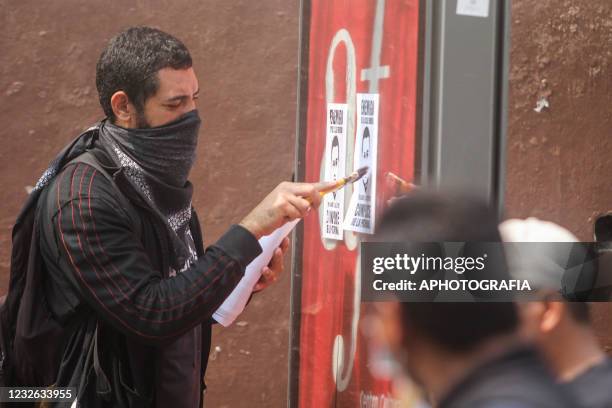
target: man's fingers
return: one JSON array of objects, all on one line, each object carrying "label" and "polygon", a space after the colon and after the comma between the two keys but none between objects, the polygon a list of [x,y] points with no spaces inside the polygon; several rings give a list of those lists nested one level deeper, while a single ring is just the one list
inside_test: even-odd
[{"label": "man's fingers", "polygon": [[302,218],[306,215],[309,210],[313,208],[317,208],[321,202],[321,190],[334,185],[334,182],[316,183],[302,183],[282,182],[255,207],[239,224],[247,229],[258,239],[269,234],[286,222]]},{"label": "man's fingers", "polygon": [[286,183],[286,190],[296,195],[305,197],[311,194],[315,191],[315,183],[308,183],[294,182],[292,183]]},{"label": "man's fingers", "polygon": [[287,237],[285,237],[281,243],[280,247],[284,255],[285,254],[288,252],[288,251],[290,247],[290,239]]},{"label": "man's fingers", "polygon": [[268,286],[275,280],[274,277],[272,270],[267,266],[262,269],[262,272],[260,278],[256,284],[253,289],[253,292],[258,292],[264,289]]},{"label": "man's fingers", "polygon": [[337,181],[324,181],[322,182],[314,183],[314,188],[318,191],[325,191],[331,188],[336,185]]},{"label": "man's fingers", "polygon": [[320,182],[318,183],[314,183],[313,186],[316,192],[314,196],[310,198],[311,204],[312,202],[313,207],[318,208],[322,199],[322,193],[328,192],[336,186],[337,182]]},{"label": "man's fingers", "polygon": [[260,278],[256,284],[253,289],[253,292],[258,292],[264,289],[269,285],[270,281],[266,276],[269,275],[270,271],[268,267],[264,267],[262,271],[262,274]]},{"label": "man's fingers", "polygon": [[262,283],[266,284],[273,280],[273,272],[269,266],[267,266],[263,268],[262,273]]},{"label": "man's fingers", "polygon": [[284,268],[283,261],[283,253],[281,249],[277,248],[274,253],[272,258],[268,266],[271,272],[270,277],[265,277],[276,281],[277,276],[282,272]]},{"label": "man's fingers", "polygon": [[288,186],[288,192],[296,196],[301,197],[308,202],[315,208],[317,208],[321,200],[319,192],[315,187],[315,183],[290,183]]},{"label": "man's fingers", "polygon": [[300,211],[297,207],[293,205],[289,198],[287,201],[284,205],[283,210],[285,218],[289,220],[289,221],[304,217]]},{"label": "man's fingers", "polygon": [[286,187],[288,192],[296,196],[299,196],[311,203],[315,207],[319,206],[320,201],[320,197],[319,190],[317,190],[315,183],[287,183]]},{"label": "man's fingers", "polygon": [[270,262],[267,266],[262,269],[261,277],[253,288],[253,292],[258,292],[264,289],[270,285],[277,280],[279,275],[283,272],[284,268],[283,255],[284,257],[284,251],[282,247],[288,248],[289,244],[288,238],[285,238],[281,244],[281,246],[275,250],[272,258]]},{"label": "man's fingers", "polygon": [[320,205],[321,199],[321,192],[327,191],[334,186],[335,186],[336,182],[319,182],[317,183],[286,183],[284,186],[288,192],[301,197],[310,202],[312,207],[316,208]]},{"label": "man's fingers", "polygon": [[301,197],[293,195],[289,195],[288,194],[287,199],[290,203],[292,205],[300,212],[302,218],[306,216],[308,212],[311,207],[311,203],[305,199]]}]

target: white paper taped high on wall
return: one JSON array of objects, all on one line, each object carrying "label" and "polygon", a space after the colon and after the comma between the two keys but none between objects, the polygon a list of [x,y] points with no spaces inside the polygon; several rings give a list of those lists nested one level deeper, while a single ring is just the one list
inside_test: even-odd
[{"label": "white paper taped high on wall", "polygon": [[348,209],[345,216],[344,229],[362,233],[374,234],[376,207],[376,185],[377,163],[378,128],[379,94],[357,94],[357,116],[356,139],[353,164],[354,170],[365,166],[369,166],[369,172],[358,182],[354,186]]}]

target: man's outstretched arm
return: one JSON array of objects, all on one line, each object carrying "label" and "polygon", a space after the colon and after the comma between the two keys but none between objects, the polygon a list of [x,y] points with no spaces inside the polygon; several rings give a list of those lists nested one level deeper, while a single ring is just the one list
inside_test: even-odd
[{"label": "man's outstretched arm", "polygon": [[[57,249],[54,260],[76,287],[84,300],[105,320],[127,334],[154,343],[170,340],[209,318],[234,288],[244,273],[244,269],[261,251],[256,238],[269,233],[288,220],[304,216],[310,203],[319,204],[316,188],[301,184],[282,183],[239,225],[232,226],[191,268],[170,279],[162,279],[162,274],[153,267],[128,217],[115,197],[117,192],[108,180],[94,168],[83,164],[78,164],[61,173],[53,198],[55,207],[51,225]],[[293,191],[305,195],[297,197]]]}]

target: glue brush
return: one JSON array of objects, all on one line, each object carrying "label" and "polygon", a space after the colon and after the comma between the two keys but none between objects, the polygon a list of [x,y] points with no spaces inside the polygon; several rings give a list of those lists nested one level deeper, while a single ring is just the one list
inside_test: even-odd
[{"label": "glue brush", "polygon": [[363,177],[368,172],[369,168],[368,166],[364,166],[355,171],[351,174],[335,182],[335,183],[320,190],[319,193],[322,197],[326,194],[337,191],[345,186],[345,185],[354,183]]}]

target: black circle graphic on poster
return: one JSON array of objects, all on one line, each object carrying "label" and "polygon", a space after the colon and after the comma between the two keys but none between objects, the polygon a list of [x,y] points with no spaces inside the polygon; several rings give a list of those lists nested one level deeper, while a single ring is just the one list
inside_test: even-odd
[{"label": "black circle graphic on poster", "polygon": [[[332,181],[337,181],[339,174],[339,155],[340,157],[339,148],[339,141],[337,136],[334,136],[331,146],[331,161],[332,177]],[[336,198],[336,193],[334,190],[333,195],[334,201]]]},{"label": "black circle graphic on poster", "polygon": [[[361,151],[362,159],[367,160],[370,154],[370,132],[367,126],[364,129],[362,138]],[[362,177],[362,182],[364,186],[365,193],[368,194],[369,181],[369,175],[367,174]]]}]

